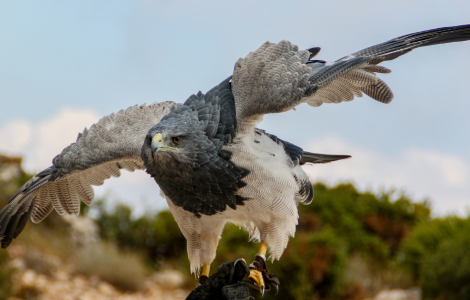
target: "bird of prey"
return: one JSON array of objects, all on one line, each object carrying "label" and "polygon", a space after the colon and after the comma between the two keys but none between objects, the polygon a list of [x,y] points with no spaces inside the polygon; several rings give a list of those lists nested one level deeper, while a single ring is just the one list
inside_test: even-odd
[{"label": "bird of prey", "polygon": [[321,48],[302,50],[285,40],[276,44],[268,42],[235,63],[233,74],[208,92],[192,95],[182,104],[166,102],[131,107],[105,117],[78,135],[76,142],[67,147],[53,159],[53,165],[38,174],[20,188],[0,214],[0,236],[2,248],[6,247],[20,234],[29,218],[35,223],[40,222],[54,209],[60,214],[79,214],[80,199],[90,206],[94,196],[91,185],[101,185],[105,179],[120,176],[120,169],[132,170],[142,169],[155,179],[166,199],[174,217],[186,239],[191,272],[201,274],[199,282],[203,283],[209,274],[209,268],[216,255],[216,249],[225,223],[230,222],[246,227],[252,238],[260,242],[259,251],[252,264],[250,277],[262,292],[271,284],[278,285],[278,280],[268,274],[265,261],[268,249],[272,260],[280,258],[290,238],[294,236],[298,219],[298,205],[311,203],[313,196],[312,184],[301,166],[310,163],[325,163],[350,157],[346,155],[327,155],[310,153],[256,127],[265,114],[285,112],[304,102],[315,107],[327,103],[337,103],[366,95],[382,103],[389,103],[394,96],[386,83],[377,77],[375,73],[390,73],[389,69],[378,64],[392,60],[419,47],[470,40],[470,24],[431,30],[405,35],[351,54],[332,62],[312,59]]}]

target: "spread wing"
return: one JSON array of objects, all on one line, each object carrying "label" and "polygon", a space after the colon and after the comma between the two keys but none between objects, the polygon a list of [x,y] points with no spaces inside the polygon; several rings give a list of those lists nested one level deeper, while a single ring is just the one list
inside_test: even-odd
[{"label": "spread wing", "polygon": [[95,124],[78,135],[77,141],[64,149],[61,153],[53,159],[53,165],[38,174],[21,187],[19,191],[13,196],[9,203],[0,213],[0,241],[3,248],[7,247],[13,239],[17,237],[24,227],[29,218],[36,223],[40,222],[54,209],[60,214],[78,214],[80,207],[80,199],[90,206],[94,196],[92,185],[102,185],[104,181],[112,176],[119,177],[121,168],[131,171],[145,168],[141,156],[141,149],[147,132],[178,104],[171,102],[163,102],[150,105],[134,106],[102,118]]},{"label": "spread wing", "polygon": [[402,36],[357,52],[333,62],[328,62],[310,59],[319,52],[319,48],[299,51],[298,47],[286,41],[282,41],[278,44],[266,43],[243,59],[239,60],[235,65],[232,83],[235,97],[237,114],[237,122],[240,130],[251,128],[267,113],[277,113],[289,110],[301,103],[307,103],[312,106],[318,106],[324,103],[337,103],[351,100],[355,97],[359,97],[365,94],[382,103],[389,103],[393,97],[391,90],[375,73],[389,73],[390,69],[377,65],[383,61],[392,60],[419,47],[469,40],[470,36],[470,25],[457,26],[435,29]]}]

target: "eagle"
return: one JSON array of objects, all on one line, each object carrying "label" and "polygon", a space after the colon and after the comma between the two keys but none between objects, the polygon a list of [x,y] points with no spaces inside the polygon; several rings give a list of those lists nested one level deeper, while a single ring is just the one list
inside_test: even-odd
[{"label": "eagle", "polygon": [[76,142],[71,144],[53,159],[52,166],[39,173],[20,188],[0,214],[0,243],[4,249],[20,234],[29,218],[34,224],[42,221],[53,210],[60,214],[79,214],[80,199],[90,206],[94,197],[92,185],[100,185],[111,176],[120,177],[120,170],[145,170],[158,184],[179,227],[186,239],[191,272],[199,275],[199,283],[203,284],[209,275],[210,265],[216,255],[216,249],[225,224],[230,221],[247,229],[252,239],[260,243],[258,253],[250,267],[250,277],[262,293],[273,285],[277,287],[279,280],[267,272],[266,257],[268,249],[272,261],[280,259],[289,239],[294,236],[298,222],[298,204],[310,204],[313,198],[313,187],[301,166],[307,164],[326,163],[351,157],[347,155],[329,155],[306,152],[301,148],[256,127],[265,114],[286,112],[303,103],[316,107],[326,103],[338,103],[366,95],[382,103],[388,104],[393,98],[392,90],[375,74],[392,72],[379,64],[394,59],[419,47],[470,40],[470,24],[436,29],[405,35],[351,54],[332,62],[313,59],[320,51],[319,47],[303,50],[285,40],[276,44],[268,42],[235,63],[233,74],[205,94],[200,92],[191,96],[182,104],[164,102],[130,107],[105,117],[78,135]]}]

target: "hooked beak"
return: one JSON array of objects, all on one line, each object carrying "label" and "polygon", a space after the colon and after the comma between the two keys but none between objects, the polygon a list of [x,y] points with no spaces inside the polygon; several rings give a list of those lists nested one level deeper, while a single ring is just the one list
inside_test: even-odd
[{"label": "hooked beak", "polygon": [[152,139],[151,145],[152,155],[155,153],[162,151],[166,151],[169,149],[177,150],[176,149],[178,148],[172,147],[166,144],[162,134],[156,134]]}]

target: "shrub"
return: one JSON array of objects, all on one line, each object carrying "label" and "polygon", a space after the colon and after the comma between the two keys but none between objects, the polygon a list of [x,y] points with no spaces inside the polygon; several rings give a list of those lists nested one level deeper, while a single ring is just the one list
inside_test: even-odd
[{"label": "shrub", "polygon": [[439,296],[443,299],[469,299],[470,295],[470,257],[469,253],[470,245],[470,238],[467,233],[470,232],[470,216],[464,219],[454,216],[443,218],[438,218],[428,222],[424,222],[413,229],[412,233],[402,246],[403,264],[408,267],[422,288],[424,297],[435,297]]},{"label": "shrub", "polygon": [[465,299],[470,299],[470,237],[467,230],[447,239],[440,244],[435,252],[428,255],[423,258],[421,270],[420,285],[423,291],[423,297],[434,298],[439,297],[442,299],[454,300]]},{"label": "shrub", "polygon": [[[369,192],[359,193],[352,184],[343,184],[330,188],[321,183],[315,183],[314,188],[314,199],[311,205],[299,207],[301,214],[308,214],[318,216],[319,222],[318,229],[323,225],[328,225],[334,229],[338,235],[344,239],[349,253],[360,252],[371,259],[384,262],[395,254],[401,243],[408,234],[410,228],[420,222],[429,219],[430,212],[429,205],[426,201],[419,203],[414,203],[402,193],[397,196],[395,191],[376,195]],[[298,230],[302,230],[304,226],[299,226]],[[393,198],[399,198],[393,202]]]},{"label": "shrub", "polygon": [[413,229],[409,237],[405,240],[401,249],[403,260],[403,264],[407,266],[411,271],[415,279],[418,280],[421,274],[421,268],[424,258],[436,252],[441,244],[448,239],[452,239],[459,235],[462,232],[470,232],[470,216],[464,219],[454,216],[450,217],[433,219],[432,221],[427,222],[423,222]]},{"label": "shrub", "polygon": [[330,227],[325,227],[322,231],[314,233],[305,233],[299,234],[296,238],[291,240],[280,262],[275,263],[272,270],[280,279],[282,286],[278,297],[281,299],[312,299],[312,294],[317,298],[322,298],[338,296],[342,293],[344,286],[344,272],[346,267],[347,253],[344,241]]}]

